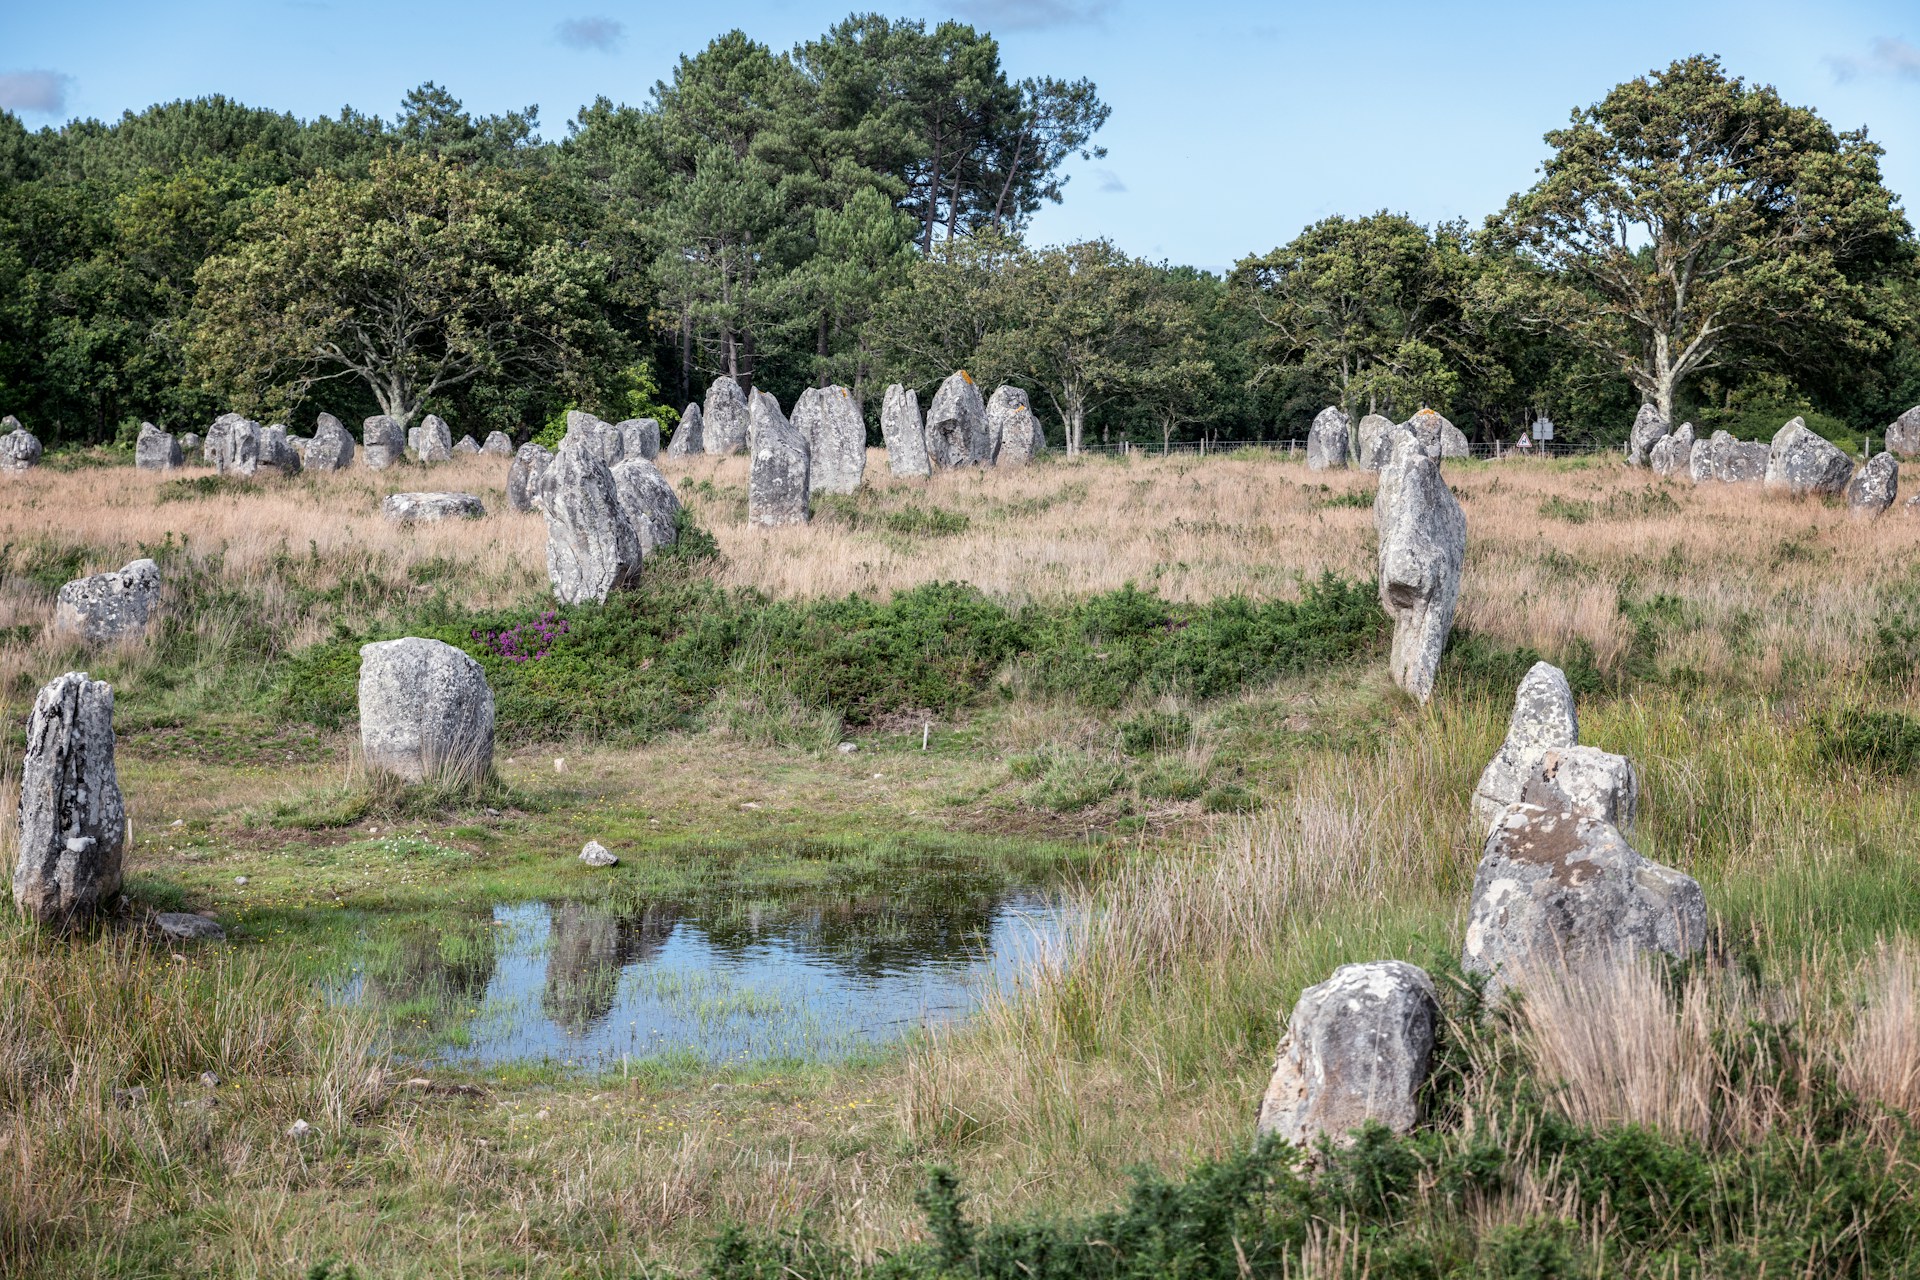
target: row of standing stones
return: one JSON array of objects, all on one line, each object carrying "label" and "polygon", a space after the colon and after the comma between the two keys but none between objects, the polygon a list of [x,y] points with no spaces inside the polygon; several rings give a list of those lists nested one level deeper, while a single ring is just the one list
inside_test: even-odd
[{"label": "row of standing stones", "polygon": [[[1638,807],[1639,782],[1630,760],[1580,743],[1575,701],[1563,671],[1541,661],[1521,681],[1505,741],[1476,784],[1472,811],[1487,833],[1472,892],[1462,953],[1464,971],[1484,976],[1486,998],[1654,952],[1681,957],[1703,949],[1708,929],[1704,896],[1694,879],[1646,859],[1626,841]],[[1369,1122],[1403,1133],[1417,1124],[1420,1091],[1430,1069],[1438,1007],[1434,983],[1420,967],[1398,960],[1347,965],[1302,993],[1288,1020],[1258,1118],[1258,1130],[1295,1144],[1344,1143]],[[1451,625],[1464,563],[1466,523],[1461,507],[1444,482],[1433,435],[1411,422],[1384,429],[1374,514],[1379,537],[1379,593],[1395,625],[1389,669],[1397,683],[1418,700],[1427,702]]]},{"label": "row of standing stones", "polygon": [[[1802,418],[1791,419],[1769,442],[1741,441],[1723,430],[1698,439],[1690,422],[1674,430],[1653,405],[1642,405],[1629,434],[1626,459],[1631,467],[1648,467],[1663,477],[1686,477],[1695,484],[1758,482],[1768,491],[1791,496],[1843,496],[1851,512],[1878,516],[1896,501],[1899,458],[1920,456],[1920,405],[1904,413],[1886,430],[1886,448],[1856,467],[1849,455],[1808,428]],[[1352,430],[1344,410],[1330,406],[1317,414],[1309,429],[1306,450],[1308,469],[1318,471],[1350,467],[1378,472],[1385,467],[1395,426],[1387,417],[1369,414]],[[1413,428],[1434,458],[1467,457],[1470,451],[1465,435],[1434,410],[1424,408],[1401,427]],[[1907,504],[1920,511],[1920,496]]]}]

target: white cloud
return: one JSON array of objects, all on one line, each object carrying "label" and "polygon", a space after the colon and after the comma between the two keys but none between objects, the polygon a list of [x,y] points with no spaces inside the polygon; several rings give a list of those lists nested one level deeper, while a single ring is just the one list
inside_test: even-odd
[{"label": "white cloud", "polygon": [[556,26],[556,33],[561,42],[575,49],[613,52],[624,37],[625,24],[604,15],[565,19]]},{"label": "white cloud", "polygon": [[1899,37],[1878,37],[1872,43],[1871,52],[1865,56],[1849,55],[1830,56],[1826,60],[1836,80],[1845,82],[1864,77],[1888,77],[1920,81],[1920,47]]},{"label": "white cloud", "polygon": [[1115,0],[956,0],[954,7],[963,18],[990,29],[1029,30],[1099,24],[1115,6]]},{"label": "white cloud", "polygon": [[73,79],[66,74],[48,70],[0,72],[0,109],[54,115],[64,112],[67,91]]},{"label": "white cloud", "polygon": [[1128,187],[1118,174],[1110,169],[1100,168],[1092,171],[1098,182],[1097,190],[1101,192],[1124,193],[1128,191]]}]

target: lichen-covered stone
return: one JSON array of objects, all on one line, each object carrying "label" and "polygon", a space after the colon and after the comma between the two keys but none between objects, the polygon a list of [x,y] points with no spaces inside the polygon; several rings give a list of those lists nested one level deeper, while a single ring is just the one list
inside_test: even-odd
[{"label": "lichen-covered stone", "polygon": [[1258,1133],[1276,1135],[1289,1144],[1310,1146],[1324,1137],[1337,1145],[1349,1145],[1360,1128],[1377,1122],[1395,1133],[1408,1133],[1419,1120],[1419,1095],[1429,1073],[1439,1011],[1433,983],[1422,968],[1399,960],[1339,966],[1328,980],[1304,990],[1289,1017],[1276,1062],[1258,1114]]},{"label": "lichen-covered stone", "polygon": [[1903,412],[1885,431],[1885,449],[1899,457],[1907,458],[1920,457],[1920,405]]},{"label": "lichen-covered stone", "polygon": [[1546,750],[1534,764],[1523,784],[1520,801],[1544,810],[1603,820],[1624,832],[1632,827],[1637,812],[1638,778],[1629,759],[1588,745],[1557,746]]},{"label": "lichen-covered stone", "polygon": [[1306,459],[1309,471],[1347,468],[1350,450],[1349,421],[1344,411],[1335,406],[1327,406],[1316,415],[1309,429],[1306,446]]},{"label": "lichen-covered stone", "polygon": [[852,494],[863,481],[866,461],[866,427],[849,389],[836,385],[822,388],[808,388],[796,404],[790,425],[807,441],[809,458],[808,470],[810,491],[814,493]]},{"label": "lichen-covered stone", "polygon": [[362,646],[358,696],[362,751],[368,767],[413,783],[428,781],[464,783],[484,779],[491,770],[495,717],[494,699],[480,664],[458,648],[433,639],[411,637]]},{"label": "lichen-covered stone", "polygon": [[287,427],[283,424],[274,423],[261,428],[259,434],[257,466],[284,475],[297,474],[302,468],[302,458],[291,442]]},{"label": "lichen-covered stone", "polygon": [[260,425],[238,414],[230,413],[217,418],[207,434],[204,447],[207,458],[219,474],[251,477],[256,473],[260,459]]},{"label": "lichen-covered stone", "polygon": [[314,435],[308,443],[303,458],[303,467],[315,471],[335,471],[345,469],[352,464],[355,452],[354,440],[343,424],[330,414],[321,414],[317,420]]},{"label": "lichen-covered stone", "polygon": [[1899,463],[1891,452],[1882,451],[1862,465],[1849,481],[1845,491],[1847,504],[1851,514],[1862,516],[1877,516],[1889,509],[1897,499]]},{"label": "lichen-covered stone", "polygon": [[452,457],[452,438],[449,426],[438,415],[428,414],[420,423],[408,432],[407,445],[418,461],[424,464],[434,464],[450,461]]},{"label": "lichen-covered stone", "polygon": [[480,519],[486,515],[483,503],[477,495],[454,492],[412,492],[391,494],[382,503],[382,515],[388,521],[401,524],[428,523],[451,519]]},{"label": "lichen-covered stone", "polygon": [[1783,426],[1771,442],[1764,480],[1767,491],[1796,497],[1837,495],[1843,493],[1853,470],[1853,460],[1842,450],[1809,429],[1802,418],[1796,417]]},{"label": "lichen-covered stone", "polygon": [[930,475],[932,467],[917,392],[895,382],[886,388],[881,415],[882,433],[891,474],[900,477],[925,477]]},{"label": "lichen-covered stone", "polygon": [[1427,454],[1437,459],[1470,457],[1470,447],[1465,435],[1447,419],[1436,411],[1423,407],[1404,425],[1415,432]]},{"label": "lichen-covered stone", "polygon": [[1649,463],[1654,472],[1663,477],[1686,476],[1696,440],[1693,425],[1687,421],[1679,429],[1656,440],[1649,450]]},{"label": "lichen-covered stone", "polygon": [[1039,418],[1032,410],[1027,391],[1004,384],[996,390],[986,406],[995,466],[1023,466],[1045,451],[1045,438]]},{"label": "lichen-covered stone", "polygon": [[967,371],[961,370],[949,376],[937,391],[927,413],[925,429],[930,457],[936,465],[955,467],[992,465],[992,457],[984,402],[977,384]]},{"label": "lichen-covered stone", "polygon": [[702,416],[702,436],[706,453],[723,455],[741,452],[747,447],[750,427],[750,409],[746,397],[737,381],[730,376],[722,375],[710,385],[705,399]]},{"label": "lichen-covered stone", "polygon": [[552,460],[552,453],[540,444],[530,442],[521,446],[515,453],[508,477],[506,491],[508,506],[512,511],[524,513],[539,509],[540,482]]},{"label": "lichen-covered stone", "polygon": [[698,455],[705,452],[703,429],[703,418],[700,406],[696,404],[688,404],[666,447],[667,456],[674,457]]},{"label": "lichen-covered stone", "polygon": [[630,457],[610,469],[619,503],[639,541],[643,561],[658,548],[673,544],[677,539],[680,502],[671,485],[652,462],[642,458]]},{"label": "lichen-covered stone", "polygon": [[511,458],[516,452],[510,436],[498,429],[489,432],[481,446],[480,452],[485,455],[505,457]]},{"label": "lichen-covered stone", "polygon": [[55,615],[55,631],[79,637],[90,643],[110,643],[143,634],[156,615],[162,586],[159,568],[153,559],[141,558],[129,563],[119,571],[94,575],[65,583],[58,592]]},{"label": "lichen-covered stone", "polygon": [[174,436],[151,423],[142,422],[136,442],[135,459],[137,469],[162,471],[173,469],[183,465],[183,455],[181,446]]},{"label": "lichen-covered stone", "polygon": [[406,431],[397,420],[387,415],[376,415],[363,420],[362,455],[364,464],[370,469],[382,470],[404,461],[407,445]]},{"label": "lichen-covered stone", "polygon": [[1359,469],[1377,473],[1383,469],[1389,455],[1396,426],[1389,418],[1378,414],[1368,414],[1363,417],[1355,430],[1355,466]]},{"label": "lichen-covered stone", "polygon": [[19,424],[18,420],[9,415],[5,421],[13,425],[0,438],[0,471],[18,472],[28,470],[39,463],[43,450],[38,438]]},{"label": "lichen-covered stone", "polygon": [[1506,737],[1480,778],[1471,801],[1482,830],[1489,830],[1508,806],[1520,800],[1528,777],[1549,749],[1577,746],[1579,740],[1577,714],[1573,695],[1563,670],[1542,660],[1532,666],[1518,687]]},{"label": "lichen-covered stone", "polygon": [[660,451],[661,430],[658,420],[651,418],[635,418],[621,421],[614,426],[622,437],[624,449],[623,459],[638,458],[651,462],[657,459]]},{"label": "lichen-covered stone", "polygon": [[481,445],[469,434],[461,437],[454,445],[452,449],[453,454],[457,456],[478,456],[481,452]]},{"label": "lichen-covered stone", "polygon": [[810,457],[806,439],[790,425],[774,397],[762,391],[755,391],[749,437],[750,462],[748,516],[750,524],[768,527],[804,524],[810,520]]},{"label": "lichen-covered stone", "polygon": [[85,672],[69,672],[48,683],[38,694],[29,719],[20,774],[19,837],[13,880],[14,901],[24,914],[42,924],[63,925],[97,913],[117,896],[121,887],[126,818],[117,778],[113,724],[113,691],[107,683],[91,680]]},{"label": "lichen-covered stone", "polygon": [[1628,466],[1637,468],[1647,466],[1650,459],[1650,452],[1656,443],[1670,433],[1670,423],[1659,412],[1656,406],[1649,403],[1641,406],[1630,429],[1627,451]]},{"label": "lichen-covered stone", "polygon": [[1724,430],[1715,430],[1707,440],[1696,442],[1689,459],[1688,474],[1693,483],[1741,483],[1764,481],[1770,457],[1770,448],[1766,443],[1740,441]]},{"label": "lichen-covered stone", "polygon": [[641,572],[640,542],[620,503],[611,472],[587,436],[571,434],[563,440],[541,480],[538,493],[548,530],[547,556],[550,585],[561,604],[600,603],[611,593],[637,583]]},{"label": "lichen-covered stone", "polygon": [[1393,433],[1390,455],[1382,473],[1374,507],[1378,541],[1379,597],[1395,624],[1390,661],[1392,677],[1404,690],[1423,703],[1430,699],[1439,661],[1452,624],[1464,562],[1466,525],[1463,512],[1440,473],[1439,462],[1413,428],[1404,426]]}]

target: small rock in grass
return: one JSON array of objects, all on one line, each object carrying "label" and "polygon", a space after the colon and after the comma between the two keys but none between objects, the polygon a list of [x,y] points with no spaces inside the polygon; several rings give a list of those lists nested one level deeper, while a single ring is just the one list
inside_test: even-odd
[{"label": "small rock in grass", "polygon": [[843,754],[852,754],[858,751],[858,744],[850,741],[844,741],[838,744],[838,751]]},{"label": "small rock in grass", "polygon": [[202,914],[184,913],[159,913],[154,918],[154,923],[165,936],[178,941],[224,941],[226,936],[223,928],[214,920]]},{"label": "small rock in grass", "polygon": [[313,1127],[303,1119],[296,1119],[285,1132],[287,1136],[296,1140],[305,1139],[313,1133]]},{"label": "small rock in grass", "polygon": [[582,862],[592,867],[609,867],[617,865],[620,859],[599,842],[590,840],[584,846],[579,856]]}]

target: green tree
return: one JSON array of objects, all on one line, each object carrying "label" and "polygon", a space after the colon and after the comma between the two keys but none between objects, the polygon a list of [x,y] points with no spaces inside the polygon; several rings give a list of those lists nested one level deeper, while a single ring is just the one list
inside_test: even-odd
[{"label": "green tree", "polygon": [[1685,380],[1731,363],[1768,362],[1786,370],[1884,350],[1903,325],[1897,295],[1885,286],[1911,269],[1910,228],[1880,177],[1878,147],[1861,131],[1837,132],[1810,109],[1788,105],[1773,89],[1726,76],[1717,58],[1694,56],[1619,86],[1545,138],[1553,150],[1535,187],[1515,196],[1489,229],[1496,242],[1516,248],[1518,269],[1490,280],[1499,303],[1534,327],[1558,330],[1625,372],[1645,399],[1670,418]]},{"label": "green tree", "polygon": [[209,260],[201,270],[190,354],[205,383],[262,410],[285,409],[319,384],[344,378],[361,382],[383,411],[405,423],[427,399],[474,384],[536,381],[561,391],[590,381],[593,356],[612,344],[595,299],[603,267],[593,254],[570,245],[544,217],[527,187],[495,171],[420,155],[394,155],[375,163],[364,180],[323,174],[279,193],[243,231],[232,252]]}]

